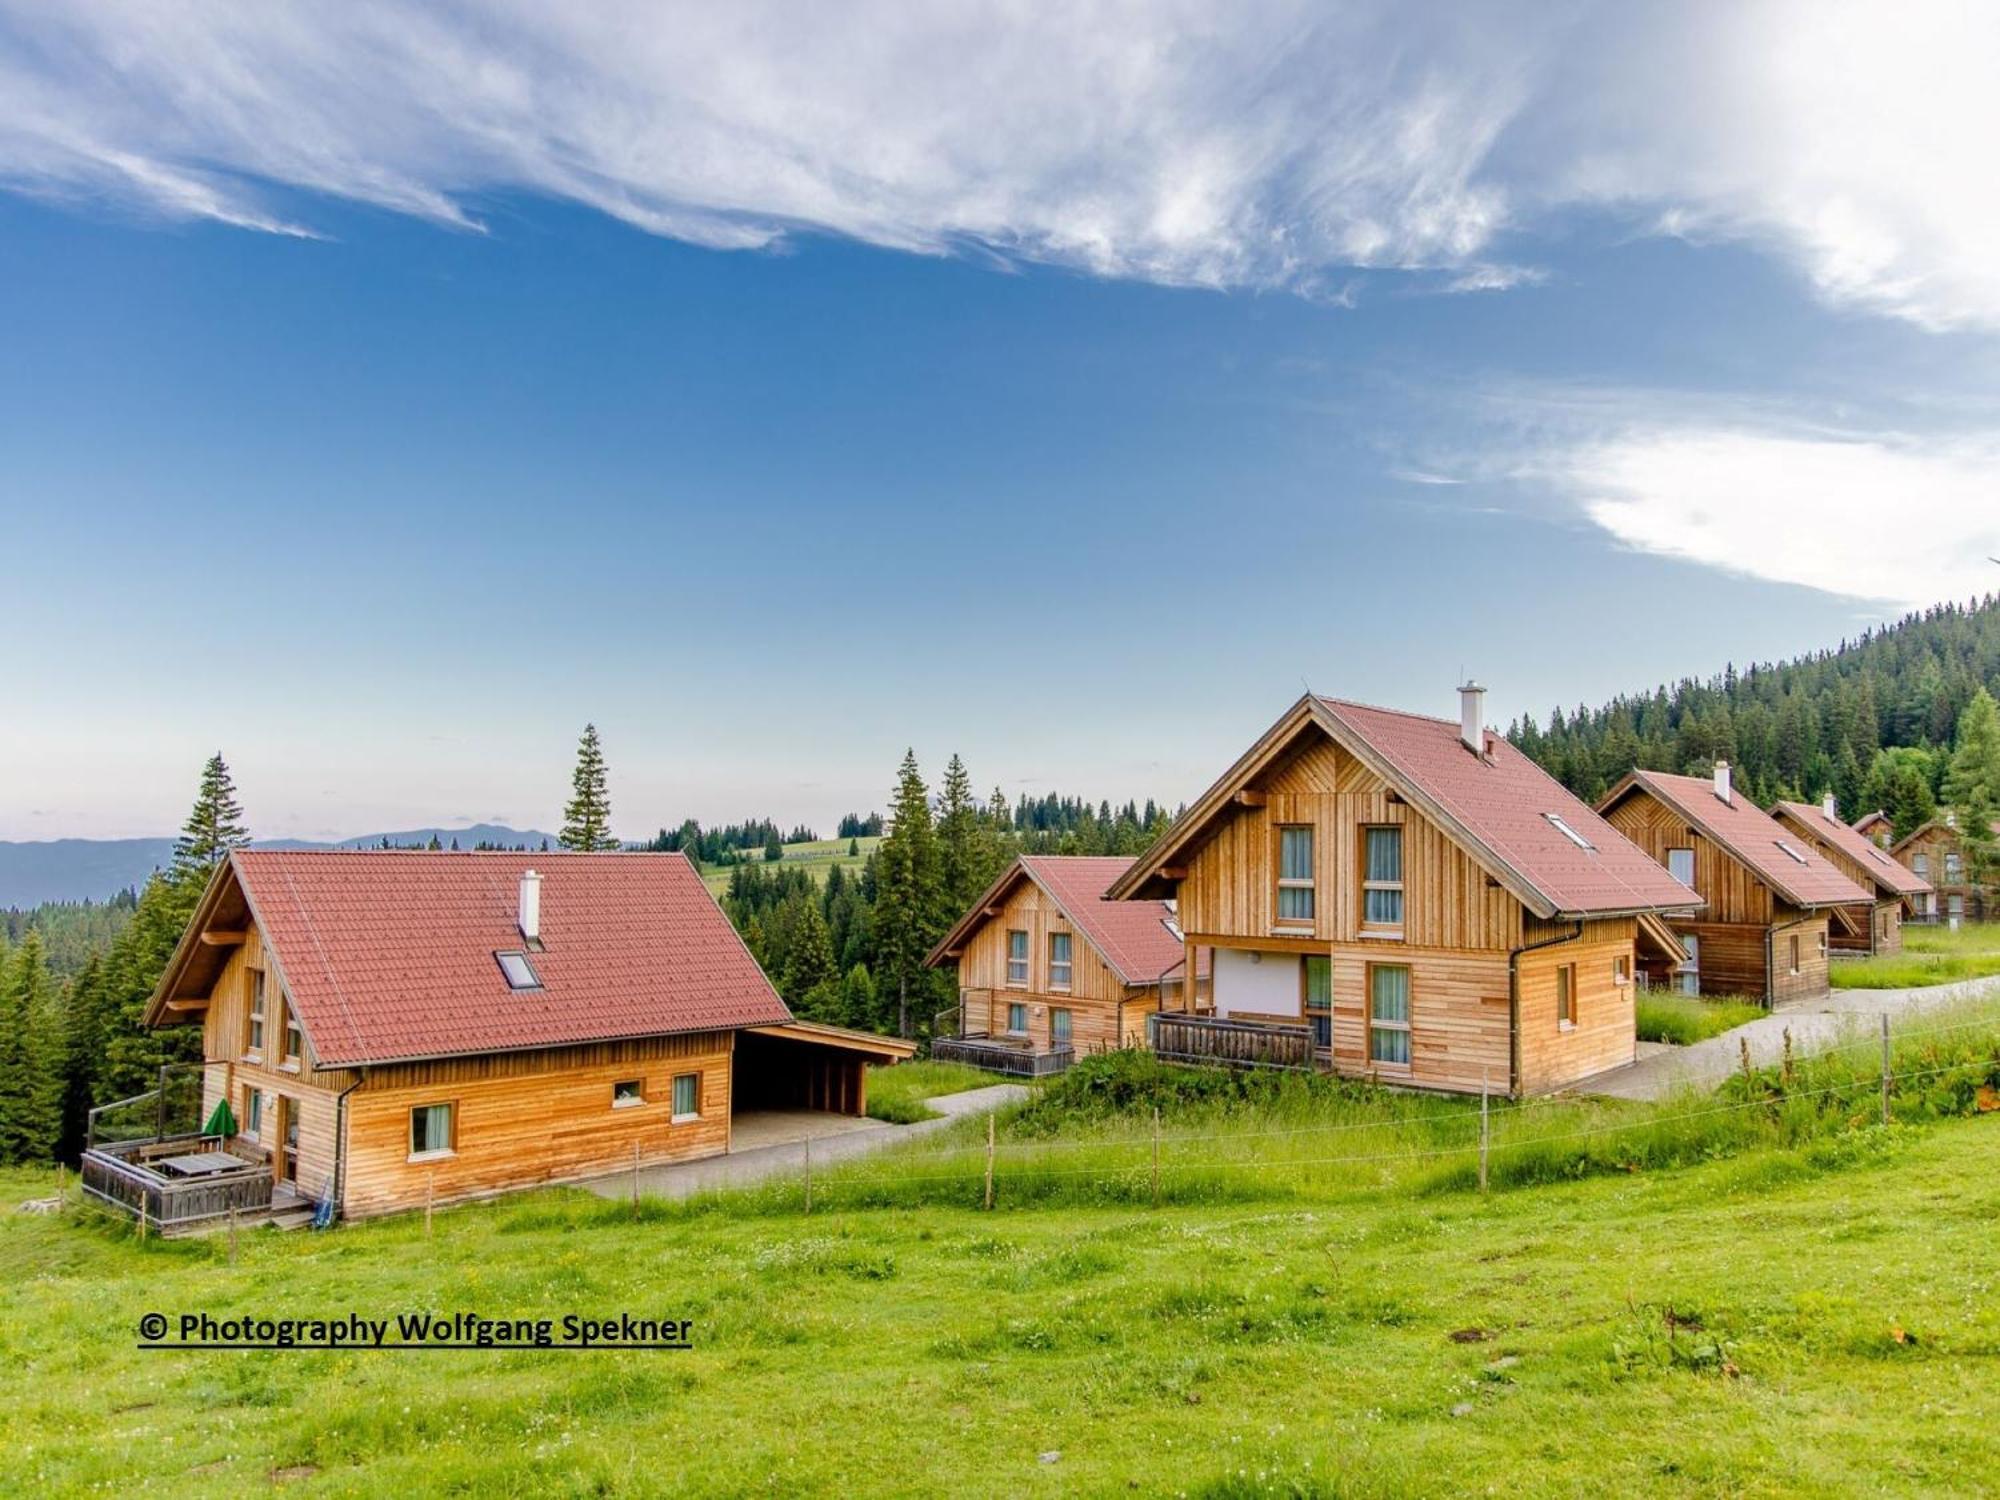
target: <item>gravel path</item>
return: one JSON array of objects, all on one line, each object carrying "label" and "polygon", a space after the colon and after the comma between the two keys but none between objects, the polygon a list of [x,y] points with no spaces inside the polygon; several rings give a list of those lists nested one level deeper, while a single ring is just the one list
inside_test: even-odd
[{"label": "gravel path", "polygon": [[1747,1038],[1754,1066],[1770,1065],[1781,1060],[1784,1034],[1789,1029],[1795,1054],[1804,1055],[1826,1051],[1845,1042],[1878,1038],[1880,1015],[1890,1016],[1892,1032],[1928,1012],[1978,998],[2000,998],[2000,975],[1940,986],[1890,990],[1833,990],[1827,997],[1787,1007],[1702,1042],[1683,1047],[1671,1047],[1584,1082],[1579,1091],[1638,1100],[1659,1100],[1681,1087],[1712,1084],[1741,1066],[1741,1044]]},{"label": "gravel path", "polygon": [[[751,1185],[775,1177],[801,1173],[805,1159],[805,1141],[795,1140],[692,1161],[642,1168],[639,1174],[641,1195],[680,1199],[711,1189]],[[1028,1088],[1015,1084],[999,1084],[936,1097],[925,1102],[942,1117],[906,1125],[871,1122],[873,1126],[813,1139],[812,1154],[815,1167],[872,1153],[945,1128],[959,1117],[986,1113],[1027,1098]],[[606,1198],[628,1198],[632,1190],[632,1173],[627,1172],[588,1181],[581,1185]]]}]

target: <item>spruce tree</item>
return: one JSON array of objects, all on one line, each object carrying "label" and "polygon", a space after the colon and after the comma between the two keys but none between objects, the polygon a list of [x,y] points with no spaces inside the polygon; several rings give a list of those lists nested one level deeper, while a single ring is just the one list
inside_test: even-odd
[{"label": "spruce tree", "polygon": [[902,759],[894,801],[894,824],[878,849],[876,858],[878,887],[874,937],[880,988],[896,999],[898,1035],[910,1036],[910,1003],[936,992],[922,963],[943,930],[939,859],[928,794],[912,749]]},{"label": "spruce tree", "polygon": [[796,1005],[818,986],[839,977],[829,931],[816,899],[809,896],[802,900],[791,933],[782,988],[787,999]]},{"label": "spruce tree", "polygon": [[1965,857],[1968,883],[1984,886],[2000,872],[2000,839],[1996,839],[1994,823],[2000,816],[2000,706],[1983,686],[1968,702],[1959,720],[1957,747],[1951,758],[1944,782],[1945,799],[1956,815],[1958,837]]},{"label": "spruce tree", "polygon": [[62,1088],[57,988],[48,971],[40,932],[31,926],[0,977],[0,1161],[17,1164],[38,1164],[52,1161],[60,1132]]},{"label": "spruce tree", "polygon": [[232,850],[248,843],[248,835],[229,771],[219,751],[207,762],[203,770],[195,803],[174,848],[171,873],[177,882],[204,886],[215,867]]},{"label": "spruce tree", "polygon": [[959,756],[954,753],[946,768],[936,829],[938,849],[941,898],[946,915],[955,919],[983,889],[985,882],[978,879],[983,862],[978,851],[979,817],[968,774]]},{"label": "spruce tree", "polygon": [[586,852],[618,848],[618,842],[609,832],[610,808],[606,768],[595,724],[586,724],[579,743],[572,784],[572,796],[565,809],[565,822],[558,836],[563,849]]}]

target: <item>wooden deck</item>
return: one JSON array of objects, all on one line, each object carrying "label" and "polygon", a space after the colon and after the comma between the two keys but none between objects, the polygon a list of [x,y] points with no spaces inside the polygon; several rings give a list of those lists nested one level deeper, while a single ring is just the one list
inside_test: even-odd
[{"label": "wooden deck", "polygon": [[224,1146],[220,1137],[196,1134],[97,1145],[84,1153],[80,1162],[81,1185],[87,1197],[140,1218],[166,1235],[228,1217],[232,1210],[245,1217],[261,1217],[272,1209],[275,1188],[270,1163],[258,1160],[200,1176],[178,1176],[163,1165],[169,1158],[218,1154]]},{"label": "wooden deck", "polygon": [[1148,1017],[1148,1041],[1156,1055],[1165,1061],[1188,1064],[1312,1071],[1317,1065],[1317,1051],[1310,1027],[1259,1024],[1205,1016],[1162,1013]]},{"label": "wooden deck", "polygon": [[931,1043],[931,1057],[939,1061],[957,1062],[1010,1076],[1037,1078],[1059,1074],[1071,1066],[1075,1057],[1074,1047],[1038,1048],[1023,1040],[985,1035],[937,1037]]}]

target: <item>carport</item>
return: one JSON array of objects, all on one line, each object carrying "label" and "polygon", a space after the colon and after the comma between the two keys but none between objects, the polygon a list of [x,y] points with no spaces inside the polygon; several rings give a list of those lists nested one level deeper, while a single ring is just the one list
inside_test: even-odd
[{"label": "carport", "polygon": [[797,1020],[782,1024],[747,1028],[737,1032],[732,1067],[732,1114],[738,1117],[751,1112],[817,1112],[856,1116],[866,1113],[866,1066],[905,1061],[914,1055],[915,1043],[818,1023]]}]

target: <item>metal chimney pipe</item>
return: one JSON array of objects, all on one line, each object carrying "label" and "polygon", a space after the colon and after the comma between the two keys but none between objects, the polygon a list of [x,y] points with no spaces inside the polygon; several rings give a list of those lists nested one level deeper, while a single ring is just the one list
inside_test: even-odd
[{"label": "metal chimney pipe", "polygon": [[1717,798],[1726,804],[1732,803],[1731,767],[1727,761],[1717,760],[1714,769],[1714,792]]}]

